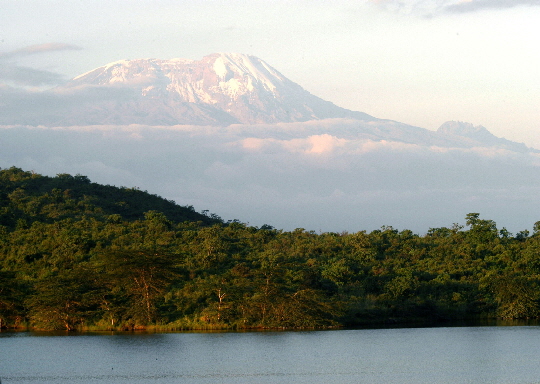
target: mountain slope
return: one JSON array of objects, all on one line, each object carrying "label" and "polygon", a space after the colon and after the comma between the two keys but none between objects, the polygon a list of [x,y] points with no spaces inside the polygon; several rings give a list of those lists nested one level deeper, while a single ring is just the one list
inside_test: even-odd
[{"label": "mountain slope", "polygon": [[105,124],[126,124],[173,125],[178,124],[217,125],[289,122],[316,120],[328,118],[351,118],[370,121],[376,119],[364,113],[347,110],[314,96],[284,76],[261,59],[248,55],[228,53],[217,53],[205,57],[199,61],[180,59],[163,60],[153,59],[124,60],[108,64],[76,77],[65,86],[55,89],[54,93],[81,95],[99,92],[100,95],[55,117],[54,125]]},{"label": "mountain slope", "polygon": [[172,222],[179,223],[188,221],[199,222],[209,225],[222,221],[216,216],[209,216],[198,213],[190,206],[180,206],[174,202],[138,189],[112,186],[93,183],[85,176],[78,175],[60,174],[55,177],[44,176],[33,172],[27,172],[15,167],[0,170],[0,206],[4,208],[0,212],[0,225],[14,228],[21,219],[27,226],[36,221],[49,222],[66,218],[92,217],[101,220],[108,220],[113,217],[129,221],[143,219],[148,211],[155,211],[163,213]]}]

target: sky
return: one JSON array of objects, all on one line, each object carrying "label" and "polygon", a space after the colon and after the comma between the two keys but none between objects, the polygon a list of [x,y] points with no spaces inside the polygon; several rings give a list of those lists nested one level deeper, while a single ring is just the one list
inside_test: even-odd
[{"label": "sky", "polygon": [[537,107],[540,103],[540,53],[536,41],[540,33],[540,0],[400,0],[230,1],[157,0],[119,1],[86,0],[81,1],[0,0],[0,83],[35,89],[50,87],[84,72],[117,60],[141,58],[180,58],[198,59],[215,52],[235,52],[251,54],[261,58],[312,93],[342,107],[433,130],[448,120],[464,121],[484,126],[499,136],[540,148],[539,125]]},{"label": "sky", "polygon": [[[540,57],[537,40],[540,35],[540,0],[477,0],[251,1],[111,1],[0,0],[0,95],[20,99],[21,112],[38,108],[39,93],[95,68],[122,59],[179,57],[198,60],[213,52],[236,52],[256,55],[313,94],[345,108],[431,130],[452,119],[485,126],[493,134],[540,149],[538,109],[540,102]],[[16,126],[0,128],[0,168],[15,166],[49,175],[60,173],[83,174],[95,182],[140,188],[186,205],[258,226],[265,224],[288,230],[302,228],[318,231],[348,231],[371,230],[387,225],[424,233],[428,228],[463,223],[466,213],[477,212],[514,232],[531,228],[540,218],[540,154],[478,144],[459,146],[427,135],[422,142],[394,141],[390,138],[371,139],[358,133],[375,129],[355,122],[334,120],[330,121],[225,128],[118,126],[53,128]]]}]

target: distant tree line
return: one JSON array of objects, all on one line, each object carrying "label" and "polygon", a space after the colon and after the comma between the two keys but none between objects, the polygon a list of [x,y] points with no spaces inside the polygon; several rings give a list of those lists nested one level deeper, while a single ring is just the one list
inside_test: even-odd
[{"label": "distant tree line", "polygon": [[317,233],[300,229],[284,231],[267,226],[255,227],[236,221],[223,222],[218,216],[198,213],[191,207],[184,207],[137,189],[105,186],[90,182],[86,176],[63,174],[47,177],[13,167],[0,170],[0,327],[24,327],[52,330],[212,329],[329,327],[421,321],[433,323],[466,319],[495,318],[518,319],[538,317],[540,300],[540,221],[535,224],[533,233],[522,231],[514,235],[474,212],[466,215],[466,226],[431,228],[424,236],[386,226],[369,233]]}]

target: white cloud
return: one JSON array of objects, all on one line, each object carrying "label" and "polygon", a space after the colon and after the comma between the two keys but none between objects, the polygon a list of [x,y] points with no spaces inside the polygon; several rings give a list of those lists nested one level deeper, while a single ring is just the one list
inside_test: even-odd
[{"label": "white cloud", "polygon": [[343,147],[347,143],[347,139],[341,139],[331,135],[328,134],[318,135],[311,136],[307,139],[311,146],[307,153],[320,154],[324,153],[333,152],[336,147]]},{"label": "white cloud", "polygon": [[294,138],[287,140],[283,140],[271,138],[261,138],[249,137],[241,140],[241,146],[247,150],[256,151],[260,151],[268,153],[279,151],[286,151],[292,153],[300,153],[317,155],[333,153],[336,148],[345,146],[349,141],[345,139],[336,137],[328,134],[322,134],[320,135],[312,135],[305,138]]},{"label": "white cloud", "polygon": [[474,12],[483,10],[496,9],[505,9],[512,8],[520,6],[540,6],[540,3],[536,0],[462,0],[446,6],[444,9],[445,11],[455,13],[463,13]]},{"label": "white cloud", "polygon": [[81,50],[82,48],[74,45],[68,44],[51,42],[51,43],[40,44],[28,46],[23,48],[7,52],[0,52],[0,59],[9,59],[18,57],[22,57],[35,54],[50,52],[54,51],[77,50]]},{"label": "white cloud", "polygon": [[[534,217],[540,206],[537,196],[540,191],[540,155],[480,146],[432,145],[373,138],[366,127],[355,125],[349,121],[329,121],[261,126],[197,127],[193,126],[153,127],[140,125],[39,128],[13,126],[0,129],[0,140],[3,144],[0,167],[5,168],[13,165],[49,175],[60,173],[83,174],[96,182],[140,188],[176,201],[183,205],[194,205],[197,210],[208,209],[226,219],[236,219],[256,225],[268,224],[285,229],[303,228],[326,231],[344,231],[371,230],[383,225],[422,231],[435,226],[448,226],[461,220],[469,212],[480,212],[512,230],[520,230],[532,226],[540,217]],[[332,133],[319,133],[324,129]]]},{"label": "white cloud", "polygon": [[372,0],[371,2],[376,4],[390,11],[404,13],[413,13],[431,16],[446,13],[464,13],[475,12],[485,10],[499,10],[512,8],[520,6],[540,6],[540,3],[536,0]]}]

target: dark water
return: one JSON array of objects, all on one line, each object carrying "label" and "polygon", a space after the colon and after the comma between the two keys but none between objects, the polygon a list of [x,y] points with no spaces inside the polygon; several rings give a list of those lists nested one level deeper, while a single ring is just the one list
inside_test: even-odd
[{"label": "dark water", "polygon": [[455,384],[462,383],[479,384],[540,383],[540,326],[523,326],[519,327],[464,327],[285,332],[136,334],[56,336],[27,333],[0,333],[0,376],[2,384],[19,383],[99,383],[103,384],[130,383],[330,383],[428,383]]}]

